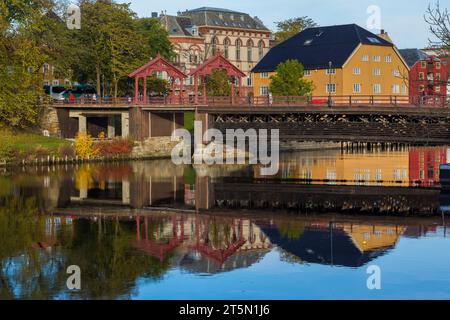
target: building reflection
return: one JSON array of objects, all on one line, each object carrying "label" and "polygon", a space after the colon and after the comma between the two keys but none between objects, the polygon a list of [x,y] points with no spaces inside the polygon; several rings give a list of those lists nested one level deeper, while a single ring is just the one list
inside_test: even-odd
[{"label": "building reflection", "polygon": [[[408,149],[392,150],[380,150],[366,151],[354,153],[350,150],[332,150],[316,152],[306,152],[289,154],[281,157],[280,172],[271,179],[294,179],[307,181],[317,184],[363,185],[386,186],[432,186],[439,183],[439,165],[447,162],[447,155],[450,149],[443,147],[417,147]],[[257,178],[266,178],[259,175],[258,170],[254,172]]]},{"label": "building reflection", "polygon": [[262,258],[272,247],[270,241],[257,225],[248,219],[213,217],[202,215],[174,215],[170,218],[153,216],[136,217],[136,241],[134,245],[138,249],[163,261],[169,256],[174,256],[173,260],[181,267],[203,273],[213,273],[238,268],[246,267]]},{"label": "building reflection", "polygon": [[393,249],[406,228],[403,226],[364,224],[340,223],[317,220],[303,225],[298,235],[294,236],[290,235],[283,231],[277,224],[268,226],[263,226],[262,230],[266,233],[273,243],[287,252],[289,259],[309,263],[314,263],[352,267],[359,267],[386,253],[389,249]]}]

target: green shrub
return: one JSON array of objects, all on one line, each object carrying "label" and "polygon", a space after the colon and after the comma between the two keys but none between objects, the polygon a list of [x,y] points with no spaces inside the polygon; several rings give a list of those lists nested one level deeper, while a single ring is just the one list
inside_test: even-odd
[{"label": "green shrub", "polygon": [[14,156],[14,149],[12,144],[9,140],[3,139],[0,142],[0,160],[7,160],[5,161],[11,160]]}]

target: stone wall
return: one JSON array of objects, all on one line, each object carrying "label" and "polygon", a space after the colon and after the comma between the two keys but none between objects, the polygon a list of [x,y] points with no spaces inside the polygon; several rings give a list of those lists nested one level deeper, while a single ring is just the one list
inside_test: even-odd
[{"label": "stone wall", "polygon": [[43,109],[42,118],[41,116],[40,126],[42,131],[48,131],[51,136],[59,136],[61,135],[59,119],[58,118],[57,110],[54,108],[50,106],[44,106]]},{"label": "stone wall", "polygon": [[177,141],[171,141],[171,137],[153,137],[141,142],[137,142],[137,144],[133,150],[133,156],[137,158],[170,158],[172,150],[179,142]]}]

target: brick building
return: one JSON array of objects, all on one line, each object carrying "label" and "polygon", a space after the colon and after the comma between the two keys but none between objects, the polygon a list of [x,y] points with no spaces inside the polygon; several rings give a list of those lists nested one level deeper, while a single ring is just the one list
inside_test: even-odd
[{"label": "brick building", "polygon": [[[183,72],[188,73],[196,68],[207,59],[214,55],[219,51],[238,68],[246,74],[243,85],[245,91],[251,92],[252,83],[251,70],[268,51],[272,32],[256,17],[251,17],[249,14],[225,9],[203,7],[196,9],[180,12],[175,16],[161,14],[160,21],[165,27],[169,34],[170,41],[174,44],[174,48],[177,55],[175,63]],[[193,85],[193,79],[186,79],[186,86]]]},{"label": "brick building", "polygon": [[447,61],[443,62],[439,57],[432,55],[430,56],[423,51],[418,49],[404,49],[399,51],[411,69],[408,75],[410,97],[414,103],[423,96],[429,97],[427,96],[445,97],[447,94],[447,87],[448,75],[446,66],[448,62]]}]

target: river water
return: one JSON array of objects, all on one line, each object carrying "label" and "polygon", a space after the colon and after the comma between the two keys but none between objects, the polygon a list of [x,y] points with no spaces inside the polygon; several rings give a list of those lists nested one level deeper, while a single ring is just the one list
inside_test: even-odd
[{"label": "river water", "polygon": [[[170,160],[50,167],[30,167],[0,173],[0,299],[358,299],[450,299],[450,242],[446,212],[450,205],[450,196],[440,190],[439,164],[446,163],[450,153],[446,147],[410,148],[359,150],[328,150],[282,154],[280,168],[276,176],[264,177],[257,166],[240,165],[207,167],[175,166]],[[67,267],[77,265],[81,272],[81,290],[67,289]],[[381,289],[369,289],[367,282],[374,267],[378,271],[376,280]]]}]

